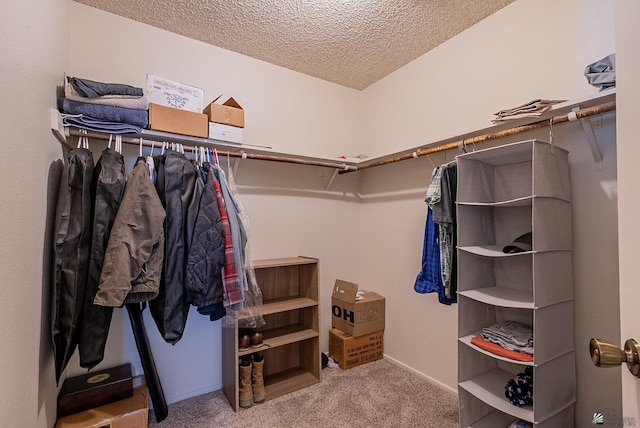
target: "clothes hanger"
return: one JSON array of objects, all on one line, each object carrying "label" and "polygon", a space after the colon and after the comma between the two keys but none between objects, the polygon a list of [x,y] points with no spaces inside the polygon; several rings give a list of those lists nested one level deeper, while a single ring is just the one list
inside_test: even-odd
[{"label": "clothes hanger", "polygon": [[549,121],[550,125],[549,138],[549,142],[551,146],[551,154],[555,154],[555,147],[553,137],[554,137],[553,130],[553,118],[550,118]]},{"label": "clothes hanger", "polygon": [[217,149],[214,148],[213,151],[213,164],[219,166],[219,159]]},{"label": "clothes hanger", "polygon": [[463,153],[467,153],[466,143],[466,139],[462,139],[459,143],[458,146],[459,152],[463,154]]},{"label": "clothes hanger", "polygon": [[[87,136],[80,136],[78,140],[78,143],[77,148],[82,148],[89,149],[89,145],[88,138]],[[87,134],[87,130],[83,129],[79,129],[81,133],[86,135]]]}]

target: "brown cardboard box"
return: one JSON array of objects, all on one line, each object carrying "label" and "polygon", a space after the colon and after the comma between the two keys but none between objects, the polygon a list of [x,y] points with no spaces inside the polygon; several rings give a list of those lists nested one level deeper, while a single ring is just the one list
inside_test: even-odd
[{"label": "brown cardboard box", "polygon": [[208,137],[208,120],[207,115],[160,105],[159,104],[149,103],[149,117],[150,129],[159,131],[206,138]]},{"label": "brown cardboard box", "polygon": [[134,388],[133,395],[129,398],[77,413],[59,419],[54,428],[148,428],[148,388],[143,384]]},{"label": "brown cardboard box", "polygon": [[58,396],[57,416],[60,418],[75,413],[127,398],[132,396],[133,392],[133,381],[131,367],[130,363],[119,366],[89,373],[83,375],[67,378],[64,382]]},{"label": "brown cardboard box", "polygon": [[358,284],[337,279],[335,283],[332,296],[332,327],[339,329],[353,336],[358,337],[373,332],[384,330],[385,326],[385,298],[378,294],[373,292],[358,292]]},{"label": "brown cardboard box", "polygon": [[244,126],[244,111],[240,105],[231,97],[228,100],[221,104],[214,103],[221,97],[219,96],[206,106],[204,110],[208,117],[210,122],[211,122],[243,128]]},{"label": "brown cardboard box", "polygon": [[363,336],[357,337],[352,336],[338,329],[334,329],[330,330],[329,345],[329,356],[337,362],[340,368],[344,370],[383,358],[383,331],[374,332]]}]

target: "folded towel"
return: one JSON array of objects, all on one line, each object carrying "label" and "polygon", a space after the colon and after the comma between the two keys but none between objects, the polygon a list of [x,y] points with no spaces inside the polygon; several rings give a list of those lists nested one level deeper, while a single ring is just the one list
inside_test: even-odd
[{"label": "folded towel", "polygon": [[117,122],[129,124],[144,128],[148,125],[148,112],[145,110],[140,110],[86,103],[71,100],[64,98],[58,99],[58,108],[63,113],[75,115],[79,114],[92,118],[112,122]]},{"label": "folded towel", "polygon": [[104,121],[81,115],[68,115],[62,114],[62,122],[64,126],[71,126],[92,131],[114,134],[139,134],[142,132],[142,128],[137,126],[125,123]]},{"label": "folded towel", "polygon": [[93,104],[97,104],[141,110],[148,110],[148,101],[146,95],[139,96],[119,95],[107,95],[91,98],[81,96],[69,82],[66,82],[64,88],[65,94],[65,98],[74,101],[83,102]]},{"label": "folded towel", "polygon": [[67,81],[73,85],[76,90],[81,96],[91,98],[106,95],[121,95],[140,96],[144,95],[142,88],[140,88],[128,85],[115,83],[106,83],[94,81],[86,79],[67,76]]}]

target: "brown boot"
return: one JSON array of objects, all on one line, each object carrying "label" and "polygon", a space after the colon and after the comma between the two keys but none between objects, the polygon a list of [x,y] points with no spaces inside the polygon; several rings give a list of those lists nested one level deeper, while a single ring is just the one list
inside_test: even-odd
[{"label": "brown boot", "polygon": [[239,403],[240,407],[244,408],[248,408],[252,406],[253,402],[252,379],[252,367],[250,362],[246,359],[242,359],[239,368]]},{"label": "brown boot", "polygon": [[252,368],[251,377],[252,381],[253,401],[256,403],[263,403],[266,399],[266,393],[265,391],[263,374],[264,360],[259,354],[255,353],[252,356]]}]

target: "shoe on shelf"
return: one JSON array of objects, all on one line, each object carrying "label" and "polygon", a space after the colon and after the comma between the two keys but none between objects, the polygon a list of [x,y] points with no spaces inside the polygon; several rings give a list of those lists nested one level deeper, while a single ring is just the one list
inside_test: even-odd
[{"label": "shoe on shelf", "polygon": [[264,336],[261,332],[254,332],[251,336],[250,338],[251,348],[259,348],[263,346]]},{"label": "shoe on shelf", "polygon": [[246,333],[240,333],[238,339],[238,349],[242,351],[242,350],[246,350],[250,348],[251,344],[251,338],[250,334]]},{"label": "shoe on shelf", "polygon": [[263,368],[264,370],[264,359],[261,355],[257,353],[253,353],[251,356],[251,383],[254,403],[258,404],[263,403],[266,399],[266,395],[264,383]]},{"label": "shoe on shelf", "polygon": [[252,385],[252,362],[248,359],[242,358],[239,367],[239,406],[243,408],[248,408],[252,406],[254,399]]}]

